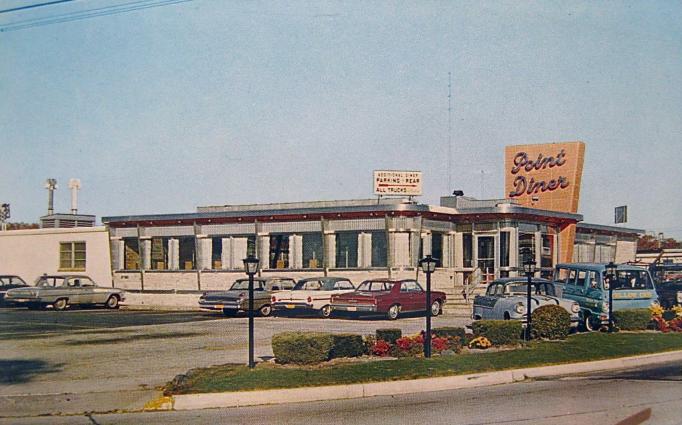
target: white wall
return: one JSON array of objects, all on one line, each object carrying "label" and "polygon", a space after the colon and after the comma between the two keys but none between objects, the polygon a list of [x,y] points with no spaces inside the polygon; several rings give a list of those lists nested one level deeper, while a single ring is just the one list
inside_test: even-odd
[{"label": "white wall", "polygon": [[60,242],[86,242],[86,271],[76,273],[89,275],[99,286],[112,286],[109,246],[109,233],[103,225],[99,227],[66,229],[36,229],[26,230],[0,231],[0,274],[11,274],[20,276],[31,285],[36,278],[44,273],[51,274],[59,273]]}]

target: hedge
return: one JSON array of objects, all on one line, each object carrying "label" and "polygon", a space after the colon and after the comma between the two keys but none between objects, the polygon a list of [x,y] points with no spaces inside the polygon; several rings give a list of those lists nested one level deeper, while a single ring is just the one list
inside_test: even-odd
[{"label": "hedge", "polygon": [[276,362],[282,364],[292,363],[295,364],[310,364],[319,363],[330,359],[332,348],[334,344],[334,339],[332,334],[324,333],[314,333],[287,332],[278,334],[272,336],[272,347]]},{"label": "hedge", "polygon": [[626,310],[621,310],[613,311],[613,317],[615,325],[622,330],[643,330],[647,329],[651,321],[651,313],[649,309],[628,309]]},{"label": "hedge", "polygon": [[401,329],[391,328],[387,329],[377,329],[375,335],[376,333],[376,339],[385,341],[392,345],[395,344],[396,340],[402,337],[402,333]]},{"label": "hedge", "polygon": [[531,315],[532,319],[532,337],[554,340],[559,339],[565,339],[568,335],[570,331],[571,319],[570,314],[562,307],[558,305],[543,305],[533,311]]},{"label": "hedge", "polygon": [[471,327],[475,336],[485,336],[494,345],[505,345],[518,343],[522,336],[523,329],[521,321],[505,320],[480,320],[472,323]]},{"label": "hedge", "polygon": [[351,357],[359,357],[363,355],[365,351],[365,344],[362,336],[355,334],[333,334],[332,336],[333,340],[330,358]]}]

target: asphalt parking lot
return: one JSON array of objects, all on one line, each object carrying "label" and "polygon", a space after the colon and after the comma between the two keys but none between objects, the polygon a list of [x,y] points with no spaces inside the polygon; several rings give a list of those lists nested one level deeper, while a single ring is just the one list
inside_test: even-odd
[{"label": "asphalt parking lot", "polygon": [[[21,398],[28,394],[44,397],[67,394],[102,393],[108,398],[139,393],[138,404],[150,399],[153,391],[177,375],[193,368],[230,363],[245,363],[248,357],[248,321],[246,317],[226,318],[219,314],[207,312],[175,312],[91,309],[93,310],[42,311],[10,308],[0,310],[0,417],[3,407],[16,409]],[[401,328],[404,333],[418,333],[424,326],[424,317],[410,317],[391,322],[384,320],[323,319],[312,317],[258,317],[255,321],[255,352],[257,360],[262,361],[272,358],[271,339],[274,334],[287,331],[346,332],[362,334],[373,334],[377,328]],[[440,316],[433,319],[433,326],[463,326],[468,320]]]},{"label": "asphalt parking lot", "polygon": [[221,317],[211,313],[195,312],[165,312],[124,310],[114,311],[103,309],[75,309],[64,312],[49,310],[36,311],[23,308],[1,308],[0,313],[0,341],[13,339],[28,338],[86,330],[107,329],[134,326],[143,326],[168,324],[220,319]]}]

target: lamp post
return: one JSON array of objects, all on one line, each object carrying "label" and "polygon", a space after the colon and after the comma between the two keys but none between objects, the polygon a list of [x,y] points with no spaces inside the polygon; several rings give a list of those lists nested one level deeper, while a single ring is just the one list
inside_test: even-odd
[{"label": "lamp post", "polygon": [[607,264],[605,268],[606,276],[605,276],[608,283],[609,302],[608,311],[608,332],[610,333],[614,332],[613,311],[613,288],[617,280],[617,265],[612,261]]},{"label": "lamp post", "polygon": [[254,355],[254,280],[254,276],[257,272],[259,267],[259,259],[252,255],[247,256],[243,261],[246,273],[249,278],[249,307],[248,311],[249,339],[249,357],[248,368],[255,368]]},{"label": "lamp post", "polygon": [[435,271],[437,260],[430,255],[425,256],[419,263],[422,270],[426,276],[426,328],[424,340],[424,356],[427,358],[431,357],[431,318],[432,314],[431,307],[431,274]]},{"label": "lamp post", "polygon": [[526,332],[525,339],[530,342],[531,339],[532,317],[532,311],[531,304],[532,300],[531,295],[532,282],[532,278],[536,270],[536,264],[532,251],[528,250],[525,255],[523,263],[523,268],[527,278],[527,298],[526,311],[527,315],[526,328]]}]

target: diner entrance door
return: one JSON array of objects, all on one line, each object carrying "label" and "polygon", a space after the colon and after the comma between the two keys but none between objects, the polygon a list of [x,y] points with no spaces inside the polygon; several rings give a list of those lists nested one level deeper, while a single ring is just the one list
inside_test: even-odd
[{"label": "diner entrance door", "polygon": [[483,283],[491,283],[495,276],[495,236],[477,236],[477,266],[481,271]]}]

